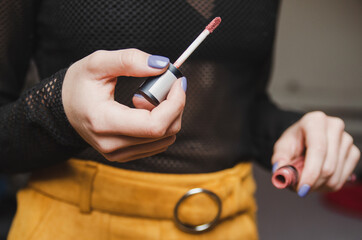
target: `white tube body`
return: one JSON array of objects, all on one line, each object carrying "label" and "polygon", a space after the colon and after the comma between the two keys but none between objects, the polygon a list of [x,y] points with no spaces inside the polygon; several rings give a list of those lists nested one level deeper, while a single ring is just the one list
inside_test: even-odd
[{"label": "white tube body", "polygon": [[177,79],[177,78],[171,71],[167,71],[162,75],[161,75],[159,79],[157,81],[149,90],[150,93],[160,102],[161,102],[165,99],[173,84]]}]

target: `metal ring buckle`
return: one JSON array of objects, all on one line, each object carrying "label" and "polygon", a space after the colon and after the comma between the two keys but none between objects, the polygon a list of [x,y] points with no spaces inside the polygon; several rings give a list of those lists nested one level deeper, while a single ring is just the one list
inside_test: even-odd
[{"label": "metal ring buckle", "polygon": [[[190,190],[180,198],[176,205],[174,209],[174,219],[177,226],[180,230],[191,233],[199,233],[204,232],[211,229],[212,228],[216,225],[220,217],[222,209],[222,203],[220,198],[214,193],[208,190],[201,188],[195,188]],[[181,222],[178,216],[178,209],[182,202],[191,196],[200,193],[204,193],[206,194],[214,200],[218,207],[218,211],[216,217],[211,221],[207,223],[199,225],[194,225],[188,224]]]}]

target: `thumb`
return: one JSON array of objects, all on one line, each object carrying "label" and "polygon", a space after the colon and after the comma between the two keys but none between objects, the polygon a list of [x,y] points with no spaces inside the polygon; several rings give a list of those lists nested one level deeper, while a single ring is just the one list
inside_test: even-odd
[{"label": "thumb", "polygon": [[133,104],[136,108],[141,109],[145,109],[149,111],[150,111],[156,107],[157,106],[155,106],[147,100],[141,95],[139,94],[135,94],[132,99]]},{"label": "thumb", "polygon": [[151,55],[137,49],[126,49],[122,50],[109,51],[101,50],[95,52],[84,58],[86,69],[98,79],[112,78],[120,76],[125,76],[144,77],[158,75],[163,73],[167,68],[169,64],[169,59],[165,57],[155,55]]},{"label": "thumb", "polygon": [[297,122],[286,130],[274,145],[274,150],[272,158],[273,172],[277,169],[281,167],[289,164],[294,159],[302,155],[304,151],[304,139],[302,130]]}]

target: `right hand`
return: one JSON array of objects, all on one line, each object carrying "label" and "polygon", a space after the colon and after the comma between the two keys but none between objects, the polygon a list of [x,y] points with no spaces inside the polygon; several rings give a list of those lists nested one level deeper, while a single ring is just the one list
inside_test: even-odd
[{"label": "right hand", "polygon": [[156,107],[143,109],[137,108],[131,108],[114,101],[114,91],[118,76],[144,77],[158,75],[166,71],[168,64],[159,68],[151,67],[147,64],[150,55],[134,48],[115,51],[98,51],[74,63],[67,71],[63,84],[62,97],[65,113],[70,123],[83,139],[110,161],[124,162],[154,155],[165,151],[176,139],[176,134],[181,128],[181,119],[186,97],[180,79],[176,81],[166,99]]}]

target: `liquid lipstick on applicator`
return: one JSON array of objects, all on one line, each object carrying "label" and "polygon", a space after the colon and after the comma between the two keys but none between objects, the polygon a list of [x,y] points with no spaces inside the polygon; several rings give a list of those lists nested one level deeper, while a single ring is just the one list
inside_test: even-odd
[{"label": "liquid lipstick on applicator", "polygon": [[[295,159],[288,165],[279,168],[273,173],[272,178],[272,182],[275,187],[279,189],[283,189],[289,187],[295,190],[297,186],[299,181],[300,176],[304,166],[304,156],[302,156]],[[356,175],[352,174],[348,179],[347,181],[352,182],[356,181]]]},{"label": "liquid lipstick on applicator", "polygon": [[203,41],[205,38],[217,28],[221,21],[221,17],[216,17],[208,24],[204,30],[192,43],[176,61],[174,64],[170,64],[166,72],[161,75],[155,77],[151,77],[146,80],[138,89],[137,94],[140,94],[151,103],[156,106],[165,99],[173,84],[178,78],[182,77],[182,73],[178,69],[194,51]]}]

